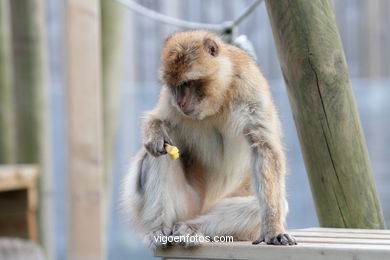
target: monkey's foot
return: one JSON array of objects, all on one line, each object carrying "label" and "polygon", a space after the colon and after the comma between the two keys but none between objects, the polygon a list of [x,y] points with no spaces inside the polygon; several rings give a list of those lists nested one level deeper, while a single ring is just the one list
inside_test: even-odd
[{"label": "monkey's foot", "polygon": [[159,248],[165,248],[171,245],[168,240],[168,238],[171,234],[171,229],[170,229],[166,227],[161,228],[161,229],[149,232],[145,235],[144,240],[145,245],[152,249]]},{"label": "monkey's foot", "polygon": [[188,225],[184,223],[179,223],[175,225],[174,226],[172,232],[172,236],[176,238],[177,244],[187,248],[199,246],[200,242],[200,237],[204,236],[203,235],[202,233],[197,230],[194,226]]},{"label": "monkey's foot", "polygon": [[252,242],[253,245],[256,245],[262,243],[260,242],[264,242],[269,245],[297,245],[296,239],[288,234],[284,233],[282,233],[268,239],[260,238]]}]

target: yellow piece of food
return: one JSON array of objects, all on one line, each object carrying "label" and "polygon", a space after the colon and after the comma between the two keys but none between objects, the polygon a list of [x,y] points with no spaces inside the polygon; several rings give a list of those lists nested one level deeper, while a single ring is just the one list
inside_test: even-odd
[{"label": "yellow piece of food", "polygon": [[179,150],[176,146],[172,146],[168,144],[165,144],[165,149],[169,155],[170,155],[172,160],[175,160],[179,158]]}]

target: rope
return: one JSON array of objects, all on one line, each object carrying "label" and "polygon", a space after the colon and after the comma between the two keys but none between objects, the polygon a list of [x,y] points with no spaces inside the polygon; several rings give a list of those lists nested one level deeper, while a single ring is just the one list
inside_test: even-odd
[{"label": "rope", "polygon": [[251,5],[249,5],[245,11],[233,21],[233,26],[236,26],[240,24],[245,18],[249,16],[262,1],[263,0],[255,0],[257,1],[253,1]]},{"label": "rope", "polygon": [[165,15],[145,7],[139,4],[133,0],[115,0],[118,2],[132,10],[138,13],[158,21],[175,26],[184,28],[189,29],[207,29],[222,32],[228,32],[233,30],[233,28],[240,24],[247,16],[249,16],[262,1],[263,0],[256,0],[252,2],[242,14],[232,21],[226,21],[219,24],[215,24],[203,23],[192,22],[180,19]]}]

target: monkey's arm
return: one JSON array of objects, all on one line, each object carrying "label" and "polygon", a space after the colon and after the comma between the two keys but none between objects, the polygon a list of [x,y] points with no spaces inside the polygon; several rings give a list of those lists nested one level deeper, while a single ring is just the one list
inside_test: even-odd
[{"label": "monkey's arm", "polygon": [[249,142],[251,149],[251,163],[254,187],[261,207],[261,234],[258,240],[252,243],[257,244],[263,242],[278,245],[296,244],[295,239],[285,233],[284,225],[287,212],[287,202],[285,198],[285,174],[286,170],[284,153],[279,132],[279,123],[276,117],[276,112],[267,113],[263,113],[258,114],[258,110],[252,110],[244,132]]}]

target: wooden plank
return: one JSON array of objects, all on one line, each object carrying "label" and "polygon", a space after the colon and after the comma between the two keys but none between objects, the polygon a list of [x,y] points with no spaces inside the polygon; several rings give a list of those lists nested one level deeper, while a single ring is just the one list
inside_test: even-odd
[{"label": "wooden plank", "polygon": [[348,233],[356,233],[375,234],[389,234],[390,236],[390,230],[386,229],[382,230],[378,229],[353,229],[335,228],[305,228],[307,229],[295,230],[290,230],[293,231],[306,231],[325,232],[329,232]]},{"label": "wooden plank", "polygon": [[[174,247],[166,249],[158,249],[154,251],[155,257],[166,257],[166,259],[259,259],[260,255],[262,260],[273,259],[319,259],[323,260],[328,259],[358,259],[362,260],[367,259],[388,259],[390,256],[390,234],[380,234],[381,238],[375,236],[369,239],[364,239],[363,236],[372,236],[372,234],[354,232],[354,233],[340,232],[329,232],[336,230],[342,230],[331,228],[312,228],[312,231],[306,231],[309,229],[293,230],[289,232],[295,235],[298,241],[298,246],[271,246],[263,244],[255,246],[248,242],[220,243],[204,243],[198,248],[190,249],[186,249],[179,247]],[[330,235],[335,237],[322,237],[322,235]]]},{"label": "wooden plank", "polygon": [[67,12],[67,49],[68,59],[67,63],[68,101],[68,120],[69,124],[68,131],[69,155],[69,199],[70,203],[69,228],[69,258],[77,260],[104,259],[104,238],[103,234],[105,230],[103,216],[104,203],[103,184],[103,160],[102,137],[102,106],[100,30],[100,0],[71,0],[66,2]]},{"label": "wooden plank", "polygon": [[292,260],[311,259],[329,260],[340,259],[378,260],[388,259],[390,256],[390,247],[386,246],[370,245],[365,245],[363,249],[361,245],[355,245],[309,244],[300,244],[296,246],[270,246],[262,244],[257,246],[253,245],[249,242],[236,242],[232,244],[228,243],[214,243],[202,244],[200,247],[192,249],[186,249],[179,247],[175,247],[167,249],[158,249],[154,251],[154,256],[158,257],[192,259],[241,259],[283,260],[288,259]]},{"label": "wooden plank", "polygon": [[311,0],[279,1],[265,0],[271,23],[283,74],[286,84],[304,159],[316,206],[317,214],[321,226],[329,227],[374,228],[378,229],[385,228],[384,218],[377,195],[370,162],[349,78],[347,65],[330,0]]},{"label": "wooden plank", "polygon": [[313,237],[334,238],[349,238],[370,239],[381,239],[390,240],[390,236],[385,234],[381,235],[382,234],[377,234],[357,233],[344,233],[338,232],[340,233],[326,232],[295,232],[293,231],[289,233],[293,235],[296,237]]},{"label": "wooden plank", "polygon": [[297,236],[296,238],[299,244],[300,243],[311,243],[332,244],[358,244],[364,246],[369,244],[376,245],[385,245],[390,246],[390,241],[385,239],[364,239],[350,238],[330,237],[326,237],[322,236],[316,237],[310,236],[312,237],[304,236]]},{"label": "wooden plank", "polygon": [[28,210],[25,214],[26,219],[27,221],[27,225],[29,237],[29,239],[38,243],[39,234],[37,222],[37,211],[36,209],[34,210]]},{"label": "wooden plank", "polygon": [[0,178],[24,178],[33,179],[37,177],[38,176],[39,168],[37,165],[33,164],[25,164],[9,165],[11,164],[4,165],[0,164]]},{"label": "wooden plank", "polygon": [[5,191],[10,190],[30,188],[36,185],[37,180],[39,173],[39,168],[35,165],[0,165],[0,191]]},{"label": "wooden plank", "polygon": [[[0,165],[0,219],[0,235],[5,236],[10,236],[24,238],[28,238],[34,241],[38,242],[39,237],[37,217],[38,201],[38,193],[37,189],[39,170],[37,165]],[[46,247],[47,252],[51,250]],[[48,246],[45,242],[44,246]]]}]

